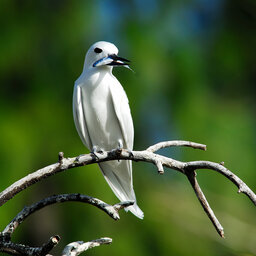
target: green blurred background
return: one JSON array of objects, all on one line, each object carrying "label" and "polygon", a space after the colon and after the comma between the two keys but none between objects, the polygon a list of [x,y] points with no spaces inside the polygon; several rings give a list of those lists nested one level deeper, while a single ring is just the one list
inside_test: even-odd
[{"label": "green blurred background", "polygon": [[[205,153],[198,150],[176,148],[161,152],[182,161],[197,160],[225,161],[225,165],[241,178],[256,192],[255,152],[256,148],[255,87],[256,4],[254,0],[196,0],[192,1],[142,0],[121,1],[116,0],[94,1],[28,1],[0,0],[0,80],[0,158],[1,166],[0,190],[31,172],[57,161],[58,152],[63,151],[66,156],[75,156],[88,152],[82,144],[74,126],[72,114],[72,102],[73,84],[82,71],[85,53],[92,43],[101,40],[113,42],[118,46],[120,55],[131,60],[135,74],[127,69],[115,69],[114,72],[126,90],[129,99],[135,126],[135,149],[140,150],[160,141],[175,139],[189,140],[206,144],[209,148]],[[51,235],[58,234],[63,238],[55,250],[58,254],[67,243],[79,240],[86,241],[106,236],[114,238],[111,246],[104,246],[88,251],[88,255],[202,255],[214,256],[233,255],[256,255],[256,207],[243,195],[238,195],[236,187],[225,178],[211,171],[200,170],[198,179],[212,207],[225,229],[226,240],[219,237],[197,200],[187,180],[179,173],[168,170],[164,176],[159,176],[153,166],[145,163],[134,163],[134,185],[139,205],[145,213],[145,219],[141,221],[129,213],[121,212],[121,221],[115,222],[104,213],[91,206],[78,203],[67,203],[46,208],[35,214],[23,223],[15,233],[13,240],[34,245],[42,245]],[[53,194],[77,192],[97,197],[111,204],[119,202],[106,183],[98,167],[93,165],[66,171],[32,186],[1,207],[0,214],[0,227],[1,231],[22,207]]]}]

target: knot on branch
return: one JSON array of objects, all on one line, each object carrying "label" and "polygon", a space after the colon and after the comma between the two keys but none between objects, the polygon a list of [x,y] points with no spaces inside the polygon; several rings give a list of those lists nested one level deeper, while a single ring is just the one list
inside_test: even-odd
[{"label": "knot on branch", "polygon": [[59,152],[58,157],[58,161],[61,167],[62,164],[63,166],[64,153],[63,152]]},{"label": "knot on branch", "polygon": [[60,240],[60,236],[56,235],[54,236],[53,236],[42,246],[40,254],[39,252],[38,255],[45,255],[49,253],[59,242]]},{"label": "knot on branch", "polygon": [[162,163],[159,159],[156,158],[154,161],[155,164],[158,170],[159,175],[160,174],[164,174],[164,169]]}]

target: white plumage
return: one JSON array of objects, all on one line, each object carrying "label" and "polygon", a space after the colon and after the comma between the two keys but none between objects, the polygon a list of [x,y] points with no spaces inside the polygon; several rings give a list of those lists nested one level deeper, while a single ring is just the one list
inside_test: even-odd
[{"label": "white plumage", "polygon": [[[132,119],[127,96],[122,86],[112,73],[113,66],[127,65],[128,60],[117,56],[118,50],[116,46],[108,42],[101,41],[92,45],[88,51],[85,58],[84,68],[82,73],[75,83],[73,98],[73,112],[75,124],[80,137],[85,146],[92,151],[96,151],[101,149],[105,150],[109,150],[121,147],[131,150],[133,149],[134,132]],[[135,194],[133,189],[132,174],[132,165],[131,161],[122,160],[124,161],[112,161],[101,163],[99,165],[104,177],[115,194],[121,201],[135,201],[134,205],[126,208],[139,218],[143,218],[144,215],[140,208],[137,206]]]}]

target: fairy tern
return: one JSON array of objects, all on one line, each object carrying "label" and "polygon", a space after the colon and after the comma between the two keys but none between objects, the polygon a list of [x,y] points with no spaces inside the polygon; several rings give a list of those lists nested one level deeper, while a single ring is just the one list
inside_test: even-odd
[{"label": "fairy tern", "polygon": [[[82,73],[75,83],[73,97],[73,113],[75,125],[79,135],[84,145],[92,152],[100,152],[100,150],[111,150],[118,147],[133,150],[134,131],[132,118],[127,96],[123,88],[112,72],[113,67],[120,66],[124,66],[129,68],[129,60],[118,56],[118,49],[114,44],[104,41],[100,41],[93,44],[89,49],[85,57],[84,67]],[[133,189],[132,166],[132,162],[125,160],[119,161],[115,160],[98,164],[107,182],[117,197],[122,201],[134,201],[133,205],[126,208],[139,218],[143,219],[144,215],[136,202],[136,197]]]}]

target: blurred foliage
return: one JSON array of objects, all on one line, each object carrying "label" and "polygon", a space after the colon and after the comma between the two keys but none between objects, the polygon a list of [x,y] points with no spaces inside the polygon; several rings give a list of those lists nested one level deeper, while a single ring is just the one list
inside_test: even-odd
[{"label": "blurred foliage", "polygon": [[[91,44],[99,40],[111,41],[119,47],[120,55],[131,59],[135,74],[125,69],[117,69],[113,71],[123,85],[129,98],[135,125],[135,149],[142,149],[159,141],[174,139],[189,140],[208,144],[208,152],[189,149],[173,149],[162,152],[183,161],[204,159],[218,162],[223,161],[256,192],[255,155],[256,146],[255,87],[256,4],[254,0],[216,0],[172,1],[164,0],[100,1],[0,0],[1,37],[0,42],[0,132],[1,190],[20,178],[42,167],[57,161],[58,151],[64,151],[66,156],[74,156],[87,152],[80,140],[73,124],[72,109],[73,84],[82,71],[85,53]],[[121,212],[121,221],[115,222],[97,209],[77,203],[68,203],[49,207],[38,212],[22,224],[15,234],[15,240],[41,246],[52,234],[61,234],[62,240],[55,252],[60,252],[64,245],[72,241],[93,239],[105,236],[113,237],[113,244],[88,251],[87,255],[204,255],[213,256],[236,255],[243,256],[256,255],[256,229],[255,206],[243,195],[237,196],[237,188],[222,176],[209,171],[200,171],[198,177],[204,191],[225,229],[226,239],[219,238],[184,177],[176,172],[169,171],[163,176],[158,176],[154,167],[144,163],[134,163],[134,185],[138,201],[145,214],[145,219],[141,221],[129,213]],[[0,230],[25,206],[51,194],[79,192],[97,197],[109,203],[114,203],[118,201],[107,185],[98,167],[94,165],[75,169],[59,174],[29,188],[0,208]]]}]

